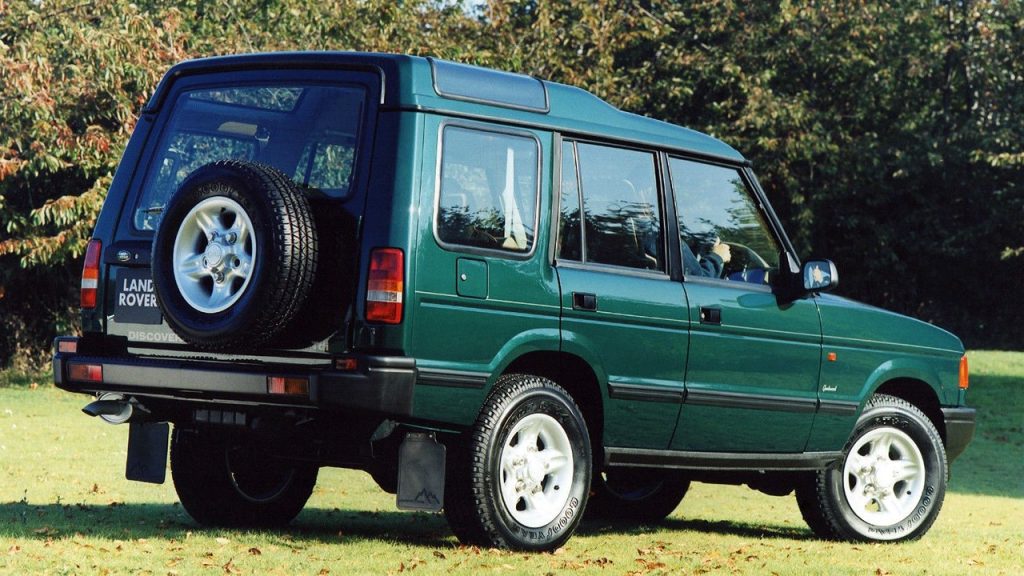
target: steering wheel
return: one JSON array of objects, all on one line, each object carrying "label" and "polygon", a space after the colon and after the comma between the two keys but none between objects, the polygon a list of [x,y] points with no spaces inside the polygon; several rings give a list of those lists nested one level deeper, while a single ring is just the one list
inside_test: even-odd
[{"label": "steering wheel", "polygon": [[721,242],[729,246],[731,259],[723,265],[721,277],[726,279],[739,280],[746,282],[754,282],[754,273],[761,272],[765,277],[756,283],[767,283],[766,272],[772,266],[754,250],[748,246],[734,242]]}]

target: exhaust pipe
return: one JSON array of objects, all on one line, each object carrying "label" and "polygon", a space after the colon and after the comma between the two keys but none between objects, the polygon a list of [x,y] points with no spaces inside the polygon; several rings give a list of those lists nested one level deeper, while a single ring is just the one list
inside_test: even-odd
[{"label": "exhaust pipe", "polygon": [[133,413],[133,407],[131,403],[125,399],[123,395],[114,393],[101,393],[96,401],[94,401],[82,408],[83,412],[91,416],[98,416],[105,421],[111,424],[121,424],[127,422],[131,417]]}]

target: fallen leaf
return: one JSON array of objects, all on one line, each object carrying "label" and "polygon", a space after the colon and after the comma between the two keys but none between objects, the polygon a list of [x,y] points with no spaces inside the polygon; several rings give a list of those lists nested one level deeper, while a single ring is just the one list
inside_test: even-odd
[{"label": "fallen leaf", "polygon": [[249,555],[258,556],[262,554],[261,550],[257,547],[253,547],[248,550]]},{"label": "fallen leaf", "polygon": [[442,559],[446,559],[446,555],[441,552],[437,550],[433,551],[433,555],[437,558]]},{"label": "fallen leaf", "polygon": [[641,564],[646,570],[650,571],[658,569],[665,568],[666,564],[662,562],[656,561],[651,561],[639,558],[635,561]]}]

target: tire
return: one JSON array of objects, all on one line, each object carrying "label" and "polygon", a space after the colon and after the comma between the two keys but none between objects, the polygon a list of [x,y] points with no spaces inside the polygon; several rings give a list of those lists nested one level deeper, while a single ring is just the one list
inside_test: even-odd
[{"label": "tire", "polygon": [[869,401],[844,449],[842,459],[825,469],[808,476],[796,489],[797,502],[805,521],[816,535],[821,538],[857,541],[902,541],[916,539],[924,535],[935,521],[943,503],[948,476],[948,466],[943,443],[934,425],[916,406],[896,397],[878,394]]},{"label": "tire", "polygon": [[445,502],[445,514],[454,533],[465,544],[533,551],[556,550],[571,537],[583,515],[589,492],[591,469],[590,442],[585,422],[579,409],[566,391],[549,380],[535,376],[512,374],[501,377],[485,402],[467,441],[452,448]]},{"label": "tire", "polygon": [[292,321],[267,344],[274,347],[290,349],[303,348],[327,339],[342,329],[348,309],[354,301],[355,285],[355,226],[353,218],[333,198],[309,199],[317,235],[318,256],[313,285],[304,304],[296,313]]},{"label": "tire", "polygon": [[158,304],[172,330],[188,343],[209,351],[251,351],[272,339],[288,325],[303,306],[313,286],[317,264],[317,232],[307,199],[288,177],[272,167],[241,161],[220,161],[200,167],[187,178],[168,203],[153,242],[151,270]]},{"label": "tire", "polygon": [[663,520],[676,509],[687,492],[690,485],[690,480],[676,471],[636,468],[610,468],[594,477],[591,494],[587,509],[588,517],[616,521],[621,520],[653,523]]},{"label": "tire", "polygon": [[244,528],[259,527],[279,527],[287,524],[300,512],[311,495],[317,479],[318,467],[312,464],[280,460],[265,456],[259,447],[221,441],[206,433],[176,429],[173,433],[170,459],[173,482],[181,504],[188,514],[201,525]]}]

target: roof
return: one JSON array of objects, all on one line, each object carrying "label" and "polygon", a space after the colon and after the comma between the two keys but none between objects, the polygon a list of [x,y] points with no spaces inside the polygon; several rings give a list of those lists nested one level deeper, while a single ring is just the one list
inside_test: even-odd
[{"label": "roof", "polygon": [[713,137],[690,129],[620,110],[583,89],[509,72],[409,55],[349,52],[280,52],[217,57],[186,61],[176,65],[167,73],[147,107],[149,112],[160,106],[170,84],[180,76],[211,72],[266,68],[276,69],[299,68],[326,69],[353,68],[377,71],[383,76],[382,104],[383,108],[424,110],[560,131],[565,134],[616,140],[677,150],[737,162],[745,161],[743,156],[732,147]]}]

